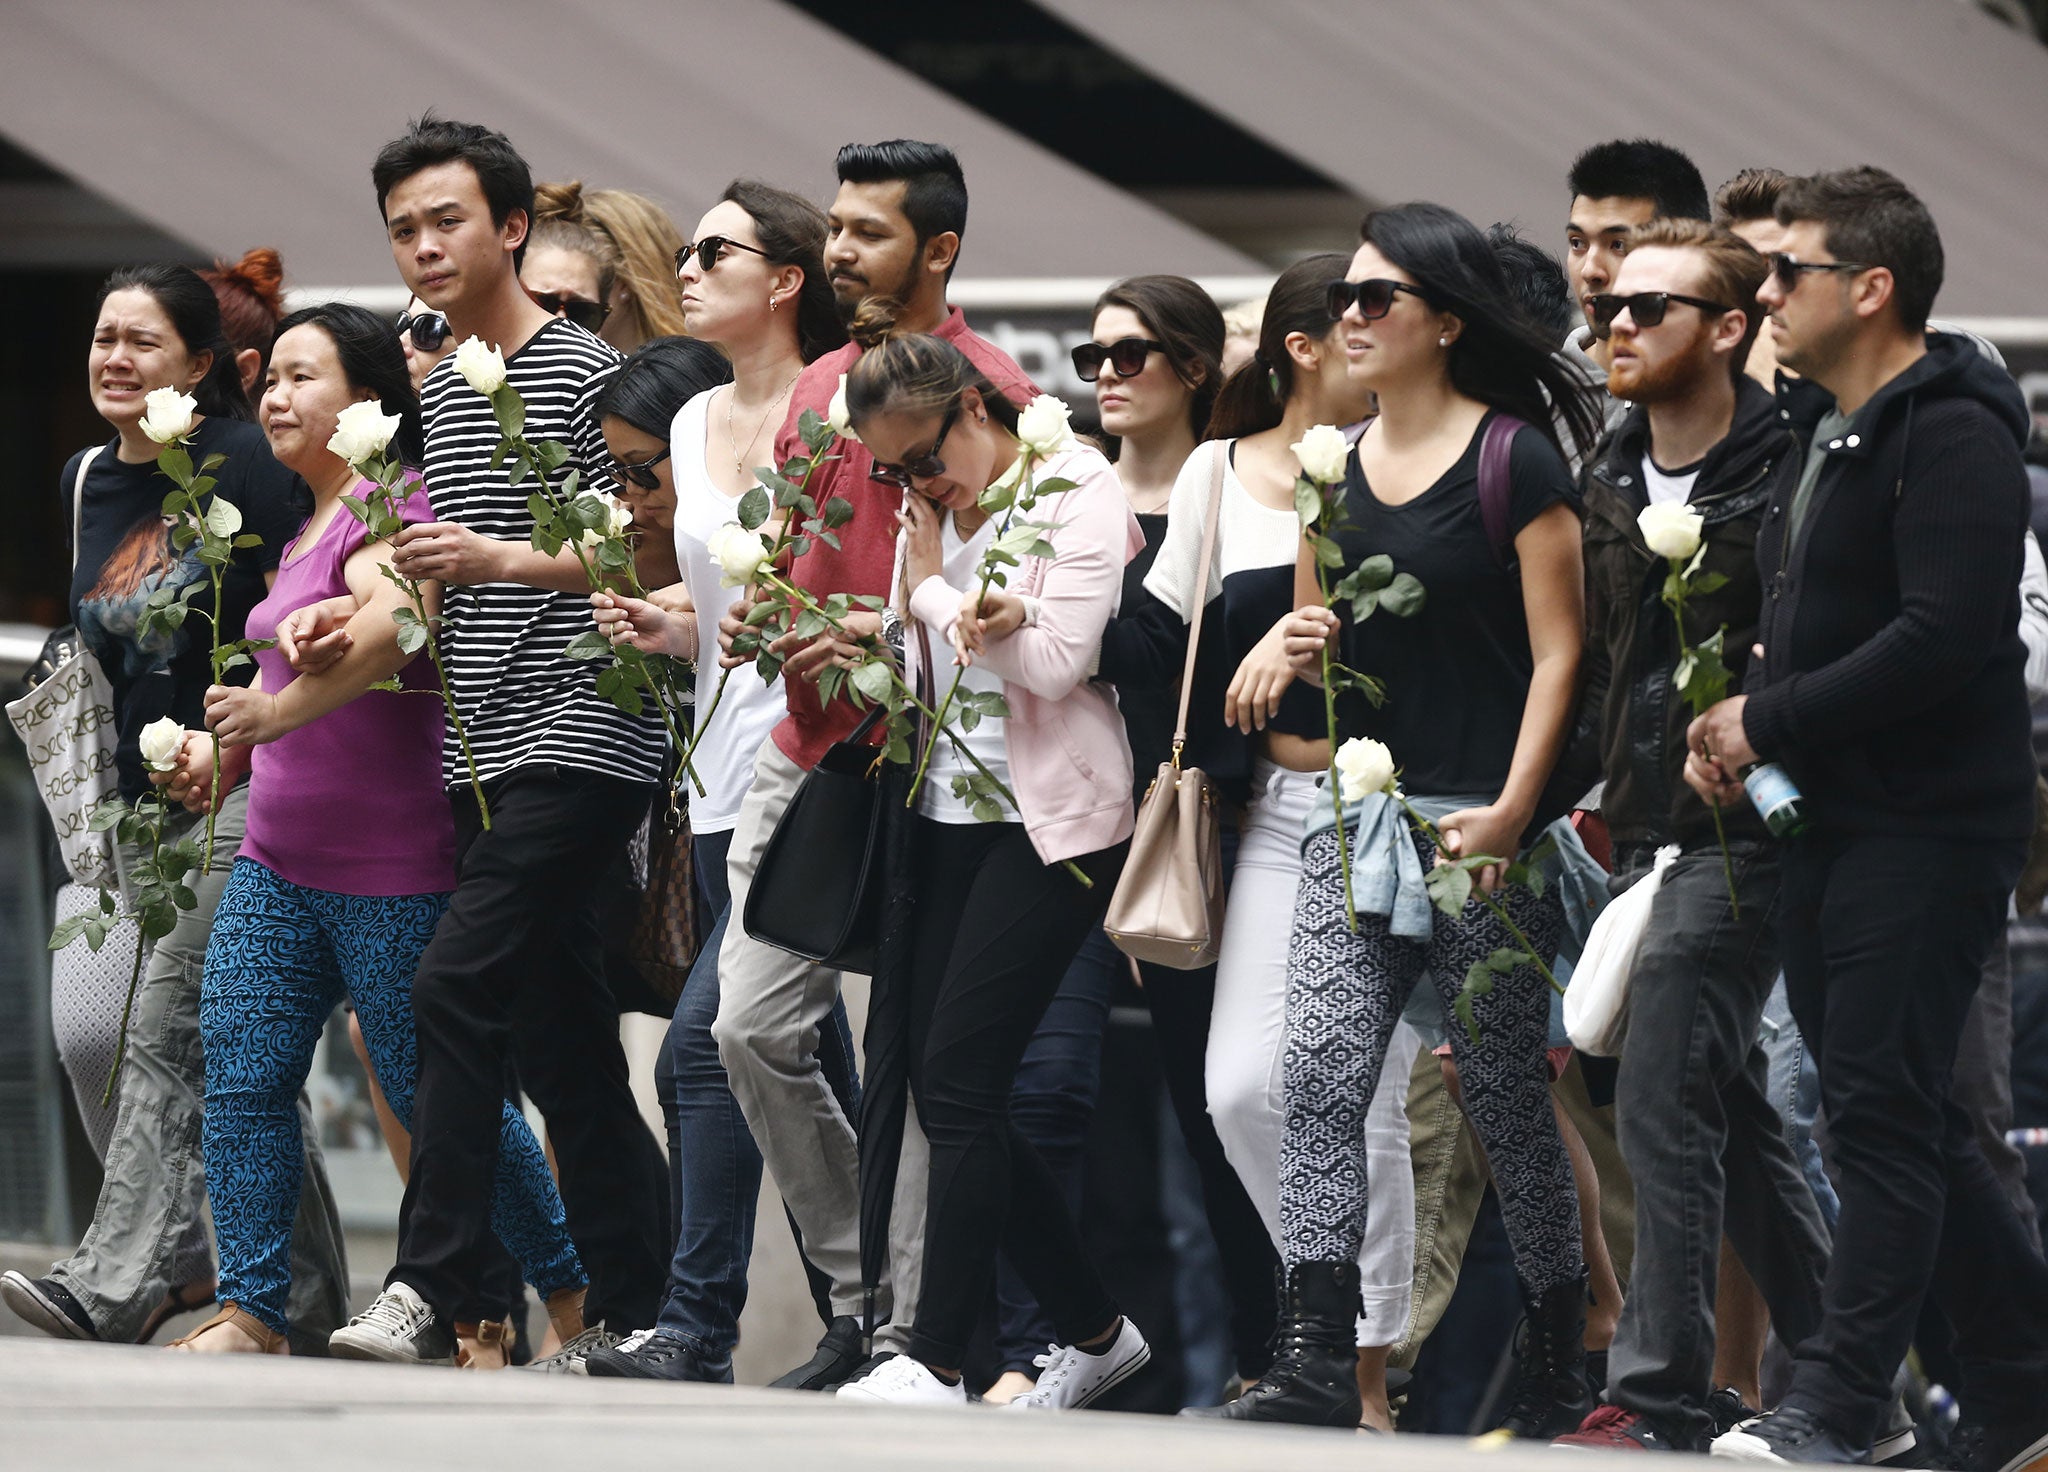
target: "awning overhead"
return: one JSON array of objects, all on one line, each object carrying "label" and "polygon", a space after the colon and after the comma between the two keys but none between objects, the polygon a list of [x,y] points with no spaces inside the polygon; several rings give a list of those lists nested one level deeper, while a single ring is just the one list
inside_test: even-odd
[{"label": "awning overhead", "polygon": [[1946,315],[2040,315],[2048,308],[2048,49],[1964,4],[1934,0],[1553,0],[1531,5],[1492,0],[1116,0],[1038,0],[1077,28],[1371,201],[1435,198],[1481,222],[1512,218],[1553,251],[1562,244],[1568,162],[1590,142],[1649,134],[1688,150],[1712,187],[1745,166],[1770,165],[1796,172],[1871,162],[1897,173],[1929,203],[1943,234],[1949,272],[1939,307]]},{"label": "awning overhead", "polygon": [[498,0],[336,0],[252,7],[234,0],[10,0],[0,18],[6,81],[0,88],[0,131],[81,183],[201,248],[230,256],[258,243],[277,246],[293,284],[376,285],[395,280],[368,179],[375,150],[425,108],[503,128],[543,177],[644,191],[669,205],[685,233],[731,177],[748,174],[828,200],[840,143],[909,135],[948,142],[962,158],[973,199],[962,275],[1118,275],[1140,270],[1229,275],[1257,269],[1250,259],[1028,141],[777,0],[591,0],[572,6]]}]

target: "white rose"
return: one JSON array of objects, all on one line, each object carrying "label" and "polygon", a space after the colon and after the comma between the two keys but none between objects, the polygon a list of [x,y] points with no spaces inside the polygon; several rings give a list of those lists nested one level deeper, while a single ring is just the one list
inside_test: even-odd
[{"label": "white rose", "polygon": [[1065,402],[1051,395],[1039,394],[1020,412],[1017,436],[1027,449],[1042,457],[1055,453],[1069,445],[1072,439],[1069,425],[1070,411]]},{"label": "white rose", "polygon": [[585,495],[601,504],[604,511],[604,518],[600,526],[584,529],[579,539],[584,547],[594,547],[609,539],[615,539],[624,535],[632,525],[632,514],[618,499],[602,493],[587,492],[577,498],[582,500]]},{"label": "white rose", "polygon": [[457,371],[475,391],[488,397],[505,384],[507,377],[504,361],[498,350],[486,346],[478,337],[471,335],[455,350],[454,359]]},{"label": "white rose", "polygon": [[372,458],[382,454],[400,426],[401,416],[382,414],[380,399],[352,402],[337,415],[335,431],[328,442],[327,449],[353,467],[360,467]]},{"label": "white rose", "polygon": [[168,386],[150,391],[145,398],[145,412],[140,425],[142,432],[155,443],[168,445],[181,439],[192,432],[197,400]]},{"label": "white rose", "polygon": [[1342,480],[1350,446],[1341,429],[1329,424],[1318,424],[1306,431],[1301,440],[1290,446],[1305,476],[1313,483],[1326,486]]},{"label": "white rose", "polygon": [[1690,558],[1700,547],[1704,517],[1679,504],[1651,504],[1638,513],[1638,526],[1650,551],[1669,560]]},{"label": "white rose", "polygon": [[138,739],[140,754],[149,768],[160,772],[173,770],[187,734],[185,728],[173,718],[163,717],[146,725],[141,731]]},{"label": "white rose", "polygon": [[713,533],[708,545],[709,552],[721,569],[721,587],[736,588],[746,586],[762,571],[768,560],[768,546],[760,536],[737,523],[728,523]]},{"label": "white rose", "polygon": [[829,404],[826,417],[829,426],[836,435],[858,441],[851,428],[847,397],[847,375],[842,374]]},{"label": "white rose", "polygon": [[242,513],[236,505],[216,494],[210,496],[204,519],[206,527],[215,537],[225,539],[234,537],[241,529],[243,522]]},{"label": "white rose", "polygon": [[1339,776],[1341,797],[1346,803],[1358,801],[1375,792],[1391,791],[1395,775],[1395,764],[1389,748],[1376,740],[1354,737],[1344,742],[1335,755],[1335,765]]}]

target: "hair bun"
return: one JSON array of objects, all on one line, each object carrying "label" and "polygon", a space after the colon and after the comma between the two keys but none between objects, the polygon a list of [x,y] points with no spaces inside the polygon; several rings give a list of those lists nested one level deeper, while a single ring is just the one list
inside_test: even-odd
[{"label": "hair bun", "polygon": [[859,303],[847,328],[850,339],[865,351],[879,347],[895,338],[906,335],[898,323],[904,304],[895,298],[879,295],[870,295]]},{"label": "hair bun", "polygon": [[258,247],[250,250],[237,262],[231,264],[218,260],[209,274],[220,283],[246,291],[274,320],[283,316],[282,267],[280,254],[272,247]]},{"label": "hair bun", "polygon": [[586,224],[583,200],[583,187],[579,179],[560,182],[545,182],[535,185],[534,212],[537,221],[556,219],[578,224]]}]

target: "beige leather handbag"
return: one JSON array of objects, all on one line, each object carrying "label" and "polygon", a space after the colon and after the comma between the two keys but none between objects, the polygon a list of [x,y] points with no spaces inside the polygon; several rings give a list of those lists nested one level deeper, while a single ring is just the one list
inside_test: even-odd
[{"label": "beige leather handbag", "polygon": [[1161,765],[1138,810],[1131,851],[1105,917],[1105,930],[1115,945],[1133,959],[1191,971],[1214,963],[1219,955],[1224,916],[1220,804],[1213,784],[1201,769],[1182,765],[1193,676],[1211,574],[1218,526],[1227,446],[1218,443],[1200,555],[1201,574],[1190,624],[1171,759]]}]

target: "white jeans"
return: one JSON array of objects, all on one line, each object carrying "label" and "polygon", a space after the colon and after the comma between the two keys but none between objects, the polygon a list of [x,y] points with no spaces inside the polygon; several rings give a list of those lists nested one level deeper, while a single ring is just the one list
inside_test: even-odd
[{"label": "white jeans", "polygon": [[[1262,760],[1254,766],[1252,793],[1229,895],[1205,1068],[1209,1109],[1225,1151],[1277,1245],[1280,1241],[1279,1158],[1284,1126],[1283,1068],[1289,935],[1301,865],[1300,848],[1304,823],[1314,804],[1328,800],[1316,773],[1292,772]],[[1421,1039],[1405,1021],[1397,1025],[1367,1116],[1368,1167],[1372,1184],[1360,1259],[1363,1312],[1357,1343],[1382,1346],[1398,1339],[1408,1318],[1414,1268],[1415,1206],[1405,1101],[1408,1080]]]}]

